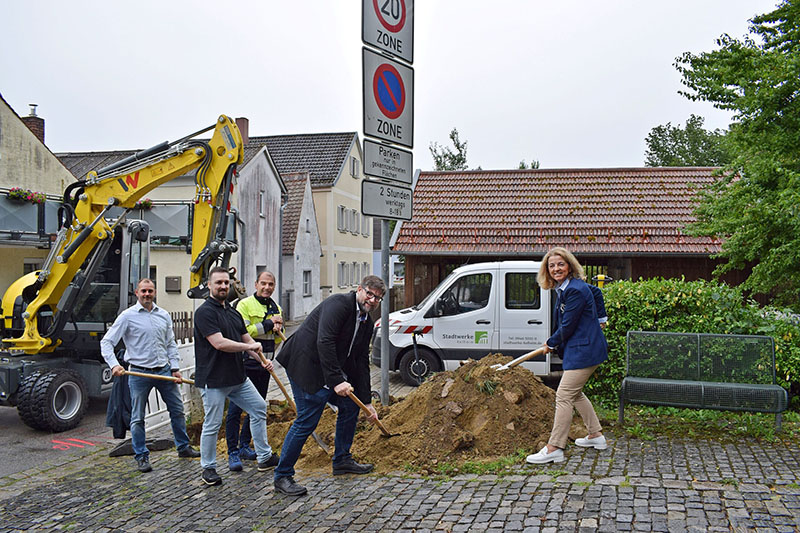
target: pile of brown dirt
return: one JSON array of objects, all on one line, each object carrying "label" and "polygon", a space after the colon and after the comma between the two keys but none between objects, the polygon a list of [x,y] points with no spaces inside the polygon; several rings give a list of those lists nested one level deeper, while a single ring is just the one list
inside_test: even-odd
[{"label": "pile of brown dirt", "polygon": [[[397,471],[409,467],[419,471],[435,471],[437,465],[470,461],[489,462],[522,450],[534,453],[546,443],[553,423],[555,392],[528,370],[518,367],[502,371],[492,370],[491,365],[508,363],[511,359],[500,354],[491,354],[477,361],[469,360],[457,370],[438,373],[402,400],[388,407],[374,403],[384,425],[395,437],[385,438],[377,427],[360,418],[352,450],[357,460],[375,463],[377,472]],[[270,409],[268,433],[270,444],[278,452],[294,417],[294,411],[280,408],[279,402],[272,401]],[[330,470],[330,457],[309,437],[296,466],[298,470]],[[336,416],[330,409],[325,409],[316,432],[333,451]],[[582,424],[577,417],[570,433],[570,438],[586,435]],[[225,453],[224,433],[217,451]]]},{"label": "pile of brown dirt", "polygon": [[[381,435],[380,429],[361,419],[352,450],[357,459],[375,463],[378,472],[397,471],[409,466],[416,470],[432,471],[441,463],[470,461],[489,462],[523,449],[530,452],[537,451],[546,443],[553,423],[555,392],[531,372],[520,367],[499,371],[490,368],[494,364],[508,363],[511,359],[500,354],[491,354],[477,361],[470,360],[457,370],[439,373],[416,389],[403,400],[386,407],[376,403],[380,418],[389,432],[400,434],[389,439]],[[298,469],[323,470],[330,468],[330,460],[310,437],[297,464]],[[335,430],[335,415],[327,408],[316,431],[332,449]],[[291,423],[271,425],[268,429],[271,443],[274,438],[279,446]],[[586,434],[579,417],[570,432],[572,438]]]}]

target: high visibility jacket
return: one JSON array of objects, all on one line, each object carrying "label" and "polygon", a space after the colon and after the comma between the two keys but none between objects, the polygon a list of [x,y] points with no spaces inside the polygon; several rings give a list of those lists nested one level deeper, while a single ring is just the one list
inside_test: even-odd
[{"label": "high visibility jacket", "polygon": [[240,313],[244,320],[248,334],[256,340],[263,341],[274,341],[274,346],[281,342],[280,337],[275,335],[273,330],[266,331],[264,321],[269,320],[274,316],[282,316],[282,309],[271,297],[268,305],[263,304],[256,299],[255,295],[252,295],[239,301],[235,309]]}]

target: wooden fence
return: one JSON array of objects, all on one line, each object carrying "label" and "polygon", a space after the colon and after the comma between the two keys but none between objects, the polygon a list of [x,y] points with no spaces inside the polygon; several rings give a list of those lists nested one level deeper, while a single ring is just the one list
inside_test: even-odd
[{"label": "wooden fence", "polygon": [[193,341],[193,312],[171,312],[170,315],[172,319],[175,338],[178,343],[185,343]]}]

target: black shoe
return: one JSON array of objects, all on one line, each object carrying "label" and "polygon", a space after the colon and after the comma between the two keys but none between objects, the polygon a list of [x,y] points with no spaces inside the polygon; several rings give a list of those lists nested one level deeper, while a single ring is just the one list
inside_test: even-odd
[{"label": "black shoe", "polygon": [[178,451],[178,456],[181,458],[197,458],[201,456],[200,452],[196,450],[190,446],[186,446],[186,447]]},{"label": "black shoe", "polygon": [[278,465],[280,459],[278,454],[274,453],[266,460],[258,463],[257,469],[262,472],[270,469]]},{"label": "black shoe", "polygon": [[307,489],[294,481],[293,477],[282,477],[275,481],[274,484],[275,491],[290,496],[299,496],[307,494]]},{"label": "black shoe", "polygon": [[338,464],[333,464],[333,475],[341,475],[350,473],[357,474],[366,474],[370,472],[374,469],[374,465],[368,463],[360,464],[351,459]]},{"label": "black shoe", "polygon": [[149,457],[143,456],[136,459],[137,463],[137,467],[140,472],[145,473],[152,471],[152,467],[149,461]]},{"label": "black shoe", "polygon": [[202,473],[201,477],[203,482],[207,485],[211,486],[218,485],[222,485],[222,480],[214,468],[205,468]]}]

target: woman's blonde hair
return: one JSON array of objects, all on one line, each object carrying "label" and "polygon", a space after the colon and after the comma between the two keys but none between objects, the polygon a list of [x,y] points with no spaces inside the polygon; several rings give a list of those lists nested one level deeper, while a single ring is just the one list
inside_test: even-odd
[{"label": "woman's blonde hair", "polygon": [[549,258],[556,255],[562,257],[568,264],[570,268],[569,277],[585,280],[585,274],[583,268],[571,252],[561,247],[556,247],[549,250],[542,260],[539,272],[537,276],[537,280],[540,286],[545,289],[554,289],[558,284],[552,277],[549,272],[548,265]]}]

